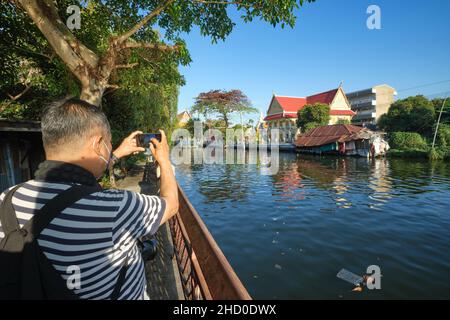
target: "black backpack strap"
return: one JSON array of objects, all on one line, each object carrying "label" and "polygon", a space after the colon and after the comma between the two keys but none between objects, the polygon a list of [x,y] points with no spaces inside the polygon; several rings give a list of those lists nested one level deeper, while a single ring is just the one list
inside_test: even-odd
[{"label": "black backpack strap", "polygon": [[123,265],[119,273],[118,279],[115,286],[113,291],[110,297],[111,300],[118,300],[120,292],[122,288],[125,281],[125,279],[126,273],[128,269],[128,262],[129,258],[128,253],[123,264]]},{"label": "black backpack strap", "polygon": [[[40,209],[38,214],[35,214],[27,223],[23,228],[27,231],[27,240],[32,241],[39,236],[39,235],[60,212],[74,203],[86,196],[92,193],[97,192],[102,190],[100,186],[96,186],[92,187],[83,185],[75,185],[64,191],[59,194]],[[126,273],[128,269],[128,254],[119,273],[119,276],[111,296],[111,300],[117,300],[125,280]]]},{"label": "black backpack strap", "polygon": [[17,220],[14,208],[11,211],[12,205],[12,197],[16,190],[21,187],[24,183],[17,185],[7,192],[1,204],[0,211],[0,218],[1,226],[5,235],[6,235],[15,230],[19,230],[20,226]]},{"label": "black backpack strap", "polygon": [[37,238],[42,231],[48,226],[51,221],[65,209],[86,196],[92,193],[97,192],[102,190],[100,186],[95,186],[75,185],[63,191],[49,201],[21,228],[27,231],[27,241],[32,241]]},{"label": "black backpack strap", "polygon": [[[102,190],[100,186],[95,186],[75,185],[63,191],[49,201],[23,226],[22,230],[26,231],[25,241],[31,244],[56,216],[69,206],[88,195]],[[12,202],[12,195],[22,184],[15,187],[6,194],[4,199],[1,204],[0,216],[3,229],[5,233],[20,229]],[[119,273],[118,279],[110,299],[117,300],[125,280],[126,273],[128,269],[128,263],[129,257],[128,254]],[[42,261],[41,264],[47,264],[47,268],[51,267],[47,261]],[[44,256],[42,254],[41,261]],[[67,297],[59,297],[63,299]]]}]

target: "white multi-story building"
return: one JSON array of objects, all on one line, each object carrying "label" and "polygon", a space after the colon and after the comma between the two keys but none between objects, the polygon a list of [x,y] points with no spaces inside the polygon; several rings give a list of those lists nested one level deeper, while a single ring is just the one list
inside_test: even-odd
[{"label": "white multi-story building", "polygon": [[387,113],[397,94],[396,90],[388,85],[385,84],[379,85],[370,88],[349,93],[347,93],[347,97],[351,105],[351,109],[357,113],[352,119],[352,123],[356,125],[367,126],[376,126],[379,119],[383,114]]}]

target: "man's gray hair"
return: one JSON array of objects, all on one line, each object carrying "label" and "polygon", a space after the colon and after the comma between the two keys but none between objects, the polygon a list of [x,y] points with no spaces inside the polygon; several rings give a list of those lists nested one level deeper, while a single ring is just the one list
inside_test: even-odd
[{"label": "man's gray hair", "polygon": [[110,134],[110,126],[106,116],[100,108],[79,99],[72,98],[62,103],[52,104],[45,108],[42,116],[41,123],[42,135],[44,147],[49,148],[54,148],[61,144],[68,142],[82,139],[94,133],[94,130],[105,130],[105,133]]}]

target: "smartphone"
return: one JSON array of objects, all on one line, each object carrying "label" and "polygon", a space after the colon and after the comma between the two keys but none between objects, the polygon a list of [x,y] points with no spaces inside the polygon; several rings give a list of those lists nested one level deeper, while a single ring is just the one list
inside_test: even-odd
[{"label": "smartphone", "polygon": [[136,136],[136,140],[138,148],[139,147],[148,148],[149,146],[150,141],[154,138],[160,142],[161,142],[161,133],[143,133],[145,134],[140,134]]}]

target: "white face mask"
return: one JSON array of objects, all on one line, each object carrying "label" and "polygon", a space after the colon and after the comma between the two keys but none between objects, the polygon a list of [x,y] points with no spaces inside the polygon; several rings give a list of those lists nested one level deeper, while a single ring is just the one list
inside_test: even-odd
[{"label": "white face mask", "polygon": [[[112,152],[111,151],[108,147],[104,141],[101,142],[105,145],[105,146],[108,151],[109,157],[108,155],[108,160],[103,157],[102,155],[98,155],[99,158],[103,160],[106,164],[106,168],[105,168],[104,172],[109,169],[109,167],[111,159],[112,155],[111,157]],[[101,177],[104,173],[102,173],[97,179]],[[93,142],[93,146],[94,148],[94,143],[96,142]]]},{"label": "white face mask", "polygon": [[102,141],[108,151],[109,156],[107,161],[102,155],[99,155],[99,159],[100,157],[107,165],[107,169],[109,166],[109,165],[111,158],[111,150],[109,149],[104,141]]}]

